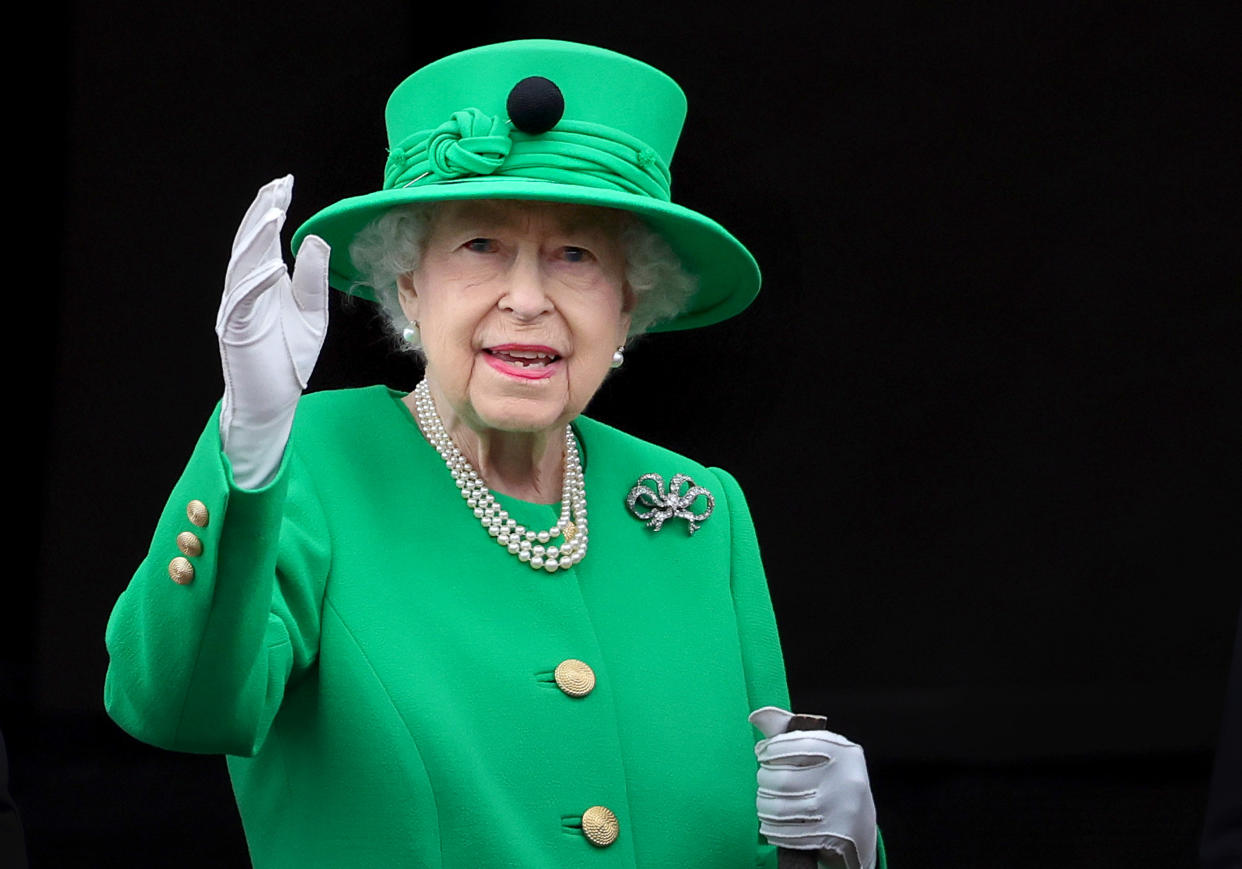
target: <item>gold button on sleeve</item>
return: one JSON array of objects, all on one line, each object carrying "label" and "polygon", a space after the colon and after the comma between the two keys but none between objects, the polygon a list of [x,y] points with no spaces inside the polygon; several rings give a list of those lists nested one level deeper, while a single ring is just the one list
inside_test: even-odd
[{"label": "gold button on sleeve", "polygon": [[615,814],[607,808],[602,806],[593,806],[584,812],[582,816],[582,829],[585,836],[594,846],[605,847],[611,844],[619,837],[619,823]]},{"label": "gold button on sleeve", "polygon": [[581,660],[573,659],[567,659],[559,664],[554,671],[554,679],[559,689],[568,696],[577,698],[584,697],[592,692],[596,684],[595,675],[591,667]]},{"label": "gold button on sleeve", "polygon": [[209,515],[207,507],[202,501],[196,499],[190,501],[187,506],[187,516],[190,522],[197,527],[202,528],[207,527],[209,520]]},{"label": "gold button on sleeve", "polygon": [[179,534],[177,538],[177,545],[179,550],[186,556],[195,557],[201,555],[203,551],[203,545],[201,539],[193,533],[187,531]]},{"label": "gold button on sleeve", "polygon": [[176,583],[184,585],[191,583],[193,581],[195,572],[194,567],[188,559],[183,557],[176,557],[169,563],[168,570],[170,578]]}]

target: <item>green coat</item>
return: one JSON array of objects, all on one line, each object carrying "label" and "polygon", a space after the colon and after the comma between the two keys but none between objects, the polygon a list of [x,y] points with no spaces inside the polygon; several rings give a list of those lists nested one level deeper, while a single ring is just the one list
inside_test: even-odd
[{"label": "green coat", "polygon": [[[117,603],[108,626],[107,709],[121,726],[141,740],[170,749],[225,754],[255,866],[477,867],[482,866],[750,867],[775,863],[769,848],[758,844],[751,709],[789,704],[779,643],[749,511],[734,478],[583,417],[575,423],[582,444],[591,533],[589,554],[577,567],[551,575],[522,564],[486,536],[396,392],[380,387],[304,396],[279,476],[261,491],[234,487],[213,416],[161,516],[148,556]],[[687,474],[715,496],[715,511],[694,536],[679,518],[654,533],[628,511],[624,498],[642,473]],[[575,699],[558,689],[552,671],[567,658],[587,662],[597,679],[591,694]],[[582,834],[582,813],[592,805],[610,808],[620,823],[612,845],[594,846]],[[550,527],[558,515],[553,507],[500,498],[527,527]],[[169,564],[177,556],[187,558],[194,577],[184,585],[170,581]],[[192,499],[207,507],[205,528],[187,517]]]}]

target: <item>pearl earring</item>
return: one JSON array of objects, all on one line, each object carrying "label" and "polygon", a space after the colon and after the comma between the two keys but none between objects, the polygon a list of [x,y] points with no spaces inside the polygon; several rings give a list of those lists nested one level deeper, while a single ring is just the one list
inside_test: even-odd
[{"label": "pearl earring", "polygon": [[411,320],[402,332],[403,339],[409,344],[416,348],[420,346],[421,338],[418,321]]},{"label": "pearl earring", "polygon": [[624,362],[624,344],[615,351],[612,357],[611,368],[615,369],[620,367]]}]

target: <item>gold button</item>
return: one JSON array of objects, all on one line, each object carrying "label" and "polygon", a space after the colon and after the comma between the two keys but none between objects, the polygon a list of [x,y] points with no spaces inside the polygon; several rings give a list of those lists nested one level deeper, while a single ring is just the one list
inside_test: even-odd
[{"label": "gold button", "polygon": [[209,515],[207,507],[202,501],[196,499],[190,501],[187,506],[187,515],[190,522],[197,527],[204,528],[208,525],[209,519]]},{"label": "gold button", "polygon": [[176,557],[169,563],[168,570],[170,578],[176,583],[184,585],[191,583],[194,578],[195,571],[193,566],[189,560],[183,557]]},{"label": "gold button", "polygon": [[559,664],[554,671],[554,680],[562,692],[571,697],[583,697],[589,694],[594,689],[596,682],[595,675],[589,665],[582,661],[574,659],[567,659]]},{"label": "gold button", "polygon": [[179,534],[177,538],[177,545],[179,549],[184,555],[194,557],[201,555],[203,551],[203,545],[199,537],[193,533],[187,531]]},{"label": "gold button", "polygon": [[594,806],[585,811],[582,816],[582,830],[587,839],[594,845],[601,847],[605,847],[613,843],[619,835],[619,821],[613,812],[604,806]]}]

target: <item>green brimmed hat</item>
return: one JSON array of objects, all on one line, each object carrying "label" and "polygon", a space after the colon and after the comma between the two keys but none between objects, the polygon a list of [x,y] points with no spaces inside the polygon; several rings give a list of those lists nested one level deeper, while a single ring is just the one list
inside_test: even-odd
[{"label": "green brimmed hat", "polygon": [[655,332],[694,328],[725,320],[743,310],[759,292],[760,274],[754,259],[742,244],[714,220],[671,202],[669,165],[686,115],[686,98],[677,84],[661,71],[624,55],[592,46],[552,40],[523,40],[481,47],[448,56],[415,72],[396,88],[385,109],[390,148],[381,191],[340,201],[314,215],[293,234],[294,251],[309,233],[322,237],[332,246],[330,282],[336,289],[370,298],[370,288],[356,283],[360,278],[348,250],[359,230],[391,207],[414,203],[487,198],[573,203],[616,208],[636,213],[667,241],[700,285],[684,313],[654,327]]}]

